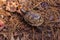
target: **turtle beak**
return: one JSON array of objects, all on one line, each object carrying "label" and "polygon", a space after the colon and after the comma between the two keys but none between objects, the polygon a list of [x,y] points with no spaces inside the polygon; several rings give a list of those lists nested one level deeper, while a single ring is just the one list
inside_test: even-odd
[{"label": "turtle beak", "polygon": [[26,13],[26,10],[22,9],[19,10],[23,13]]},{"label": "turtle beak", "polygon": [[28,13],[29,11],[22,8],[22,9],[19,10],[24,14],[24,15]]}]

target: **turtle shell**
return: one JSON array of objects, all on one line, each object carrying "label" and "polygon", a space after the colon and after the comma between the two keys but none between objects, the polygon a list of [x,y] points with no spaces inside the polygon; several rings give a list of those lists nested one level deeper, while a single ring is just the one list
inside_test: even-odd
[{"label": "turtle shell", "polygon": [[33,26],[40,26],[43,22],[44,21],[40,13],[39,15],[38,13],[33,11],[28,11],[30,12],[27,12],[24,16],[25,21],[29,23],[27,24],[29,24]]}]

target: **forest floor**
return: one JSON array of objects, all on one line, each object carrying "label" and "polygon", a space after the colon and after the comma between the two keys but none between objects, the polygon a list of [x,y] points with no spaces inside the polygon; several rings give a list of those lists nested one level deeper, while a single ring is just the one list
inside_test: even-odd
[{"label": "forest floor", "polygon": [[[0,0],[0,40],[60,40],[60,0],[56,1],[58,0]],[[44,19],[44,21],[39,27],[35,27],[30,25],[27,23],[26,22],[22,16],[21,17],[22,12],[21,14],[20,10],[22,8],[28,9],[26,10],[32,9],[40,14],[41,14]],[[40,3],[44,2],[43,3],[43,4]],[[47,3],[44,3],[45,2]]]}]

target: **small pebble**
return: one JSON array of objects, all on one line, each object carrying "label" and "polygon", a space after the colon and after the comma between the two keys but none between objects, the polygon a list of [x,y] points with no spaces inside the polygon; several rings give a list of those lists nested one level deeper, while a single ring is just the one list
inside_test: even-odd
[{"label": "small pebble", "polygon": [[42,8],[47,9],[49,8],[49,4],[46,2],[42,2],[41,5]]},{"label": "small pebble", "polygon": [[53,20],[54,17],[52,16],[50,16],[50,20]]},{"label": "small pebble", "polygon": [[1,28],[4,24],[4,22],[0,20],[0,26]]},{"label": "small pebble", "polygon": [[0,21],[0,29],[1,31],[4,27],[4,23],[1,19]]},{"label": "small pebble", "polygon": [[1,18],[5,18],[3,17],[5,16],[1,15],[0,14]]}]

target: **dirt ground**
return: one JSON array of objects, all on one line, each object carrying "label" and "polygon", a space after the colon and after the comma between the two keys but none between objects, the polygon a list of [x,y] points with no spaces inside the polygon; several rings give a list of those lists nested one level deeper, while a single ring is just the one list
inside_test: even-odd
[{"label": "dirt ground", "polygon": [[[60,0],[56,1],[58,0],[0,0],[0,40],[60,40]],[[38,27],[30,25],[31,24],[27,24],[30,22],[26,22],[24,18],[25,17],[27,16],[24,16],[22,12],[21,13],[20,9],[23,8],[26,10],[33,10],[38,13],[41,14],[42,19],[43,17],[44,22],[39,26]]]}]

